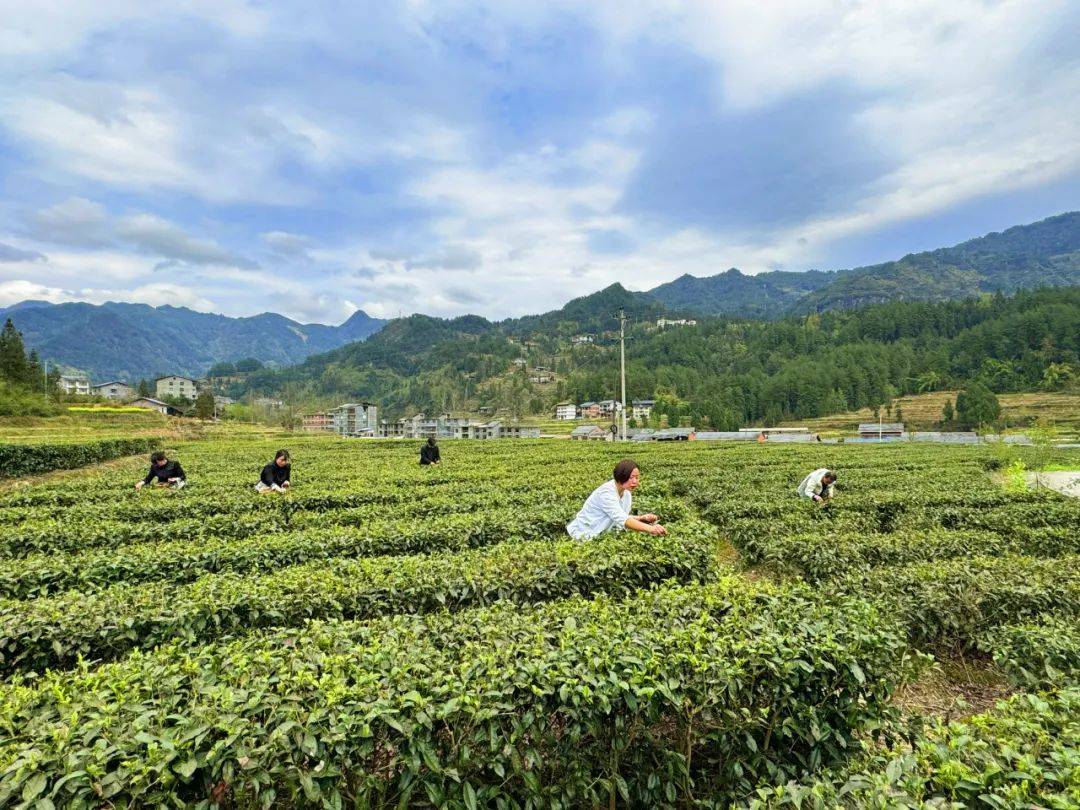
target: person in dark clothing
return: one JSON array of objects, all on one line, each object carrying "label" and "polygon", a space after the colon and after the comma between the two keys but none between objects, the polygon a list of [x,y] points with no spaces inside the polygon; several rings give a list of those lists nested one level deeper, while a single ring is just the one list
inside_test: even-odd
[{"label": "person in dark clothing", "polygon": [[261,472],[260,481],[254,486],[257,492],[278,492],[283,494],[287,492],[291,485],[291,459],[288,451],[283,449],[277,451],[274,461],[264,466]]},{"label": "person in dark clothing", "polygon": [[144,479],[136,483],[135,487],[138,491],[144,486],[153,482],[155,486],[165,486],[175,489],[183,488],[186,484],[186,476],[179,462],[174,460],[168,460],[164,452],[158,451],[152,454],[150,458],[151,465],[149,471]]},{"label": "person in dark clothing", "polygon": [[434,438],[428,438],[426,444],[421,446],[420,453],[420,464],[425,466],[439,464],[441,460],[440,450]]}]

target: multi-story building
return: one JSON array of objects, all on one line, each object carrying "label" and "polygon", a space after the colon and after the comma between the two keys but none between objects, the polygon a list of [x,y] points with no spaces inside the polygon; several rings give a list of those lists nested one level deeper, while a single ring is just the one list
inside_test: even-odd
[{"label": "multi-story building", "polygon": [[437,417],[427,417],[423,413],[390,422],[384,421],[380,426],[378,435],[390,438],[424,439],[428,438],[447,439],[540,438],[540,427],[518,425],[504,425],[499,419],[488,422],[444,414]]},{"label": "multi-story building", "polygon": [[600,414],[600,403],[589,401],[581,404],[579,409],[581,418],[599,418]]},{"label": "multi-story building", "polygon": [[191,400],[195,399],[198,394],[198,383],[193,379],[176,375],[170,375],[155,379],[155,396],[160,399],[167,396],[180,397]]},{"label": "multi-story building", "polygon": [[91,389],[94,394],[111,400],[124,401],[132,399],[136,396],[136,389],[128,384],[120,381],[112,381],[91,386]]},{"label": "multi-story building", "polygon": [[321,431],[330,431],[334,430],[334,423],[332,415],[328,412],[320,412],[309,414],[302,417],[301,424],[303,430],[316,432]]},{"label": "multi-story building", "polygon": [[74,395],[89,395],[92,389],[89,378],[81,375],[62,375],[59,380],[59,387],[64,393]]},{"label": "multi-story building", "polygon": [[359,403],[347,403],[334,408],[329,412],[333,430],[344,436],[374,436],[378,433],[377,405],[370,403],[363,402]]},{"label": "multi-story building", "polygon": [[649,419],[655,404],[655,400],[632,400],[632,410],[631,414],[635,420],[645,420]]},{"label": "multi-story building", "polygon": [[592,335],[585,334],[581,335],[578,335],[571,338],[572,345],[581,345],[594,343],[594,338]]},{"label": "multi-story building", "polygon": [[577,406],[571,402],[561,402],[556,405],[555,410],[555,418],[559,420],[573,420],[577,418]]},{"label": "multi-story building", "polygon": [[599,406],[599,417],[611,417],[623,410],[623,406],[621,402],[616,400],[604,400],[596,404]]},{"label": "multi-story building", "polygon": [[697,321],[693,319],[669,319],[661,318],[656,321],[657,328],[662,329],[669,326],[693,326],[697,324]]}]

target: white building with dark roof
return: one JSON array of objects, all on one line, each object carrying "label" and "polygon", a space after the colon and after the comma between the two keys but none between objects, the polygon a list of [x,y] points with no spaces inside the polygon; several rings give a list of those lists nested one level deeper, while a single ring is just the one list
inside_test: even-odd
[{"label": "white building with dark roof", "polygon": [[94,394],[112,400],[123,401],[131,399],[135,397],[137,392],[133,386],[121,381],[113,381],[109,382],[92,385],[91,389]]}]

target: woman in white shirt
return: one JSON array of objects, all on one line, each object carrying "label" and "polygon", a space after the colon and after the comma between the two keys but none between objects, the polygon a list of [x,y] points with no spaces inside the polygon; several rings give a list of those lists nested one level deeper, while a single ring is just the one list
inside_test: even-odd
[{"label": "woman in white shirt", "polygon": [[626,529],[648,533],[655,536],[666,535],[666,529],[658,523],[658,517],[654,514],[631,516],[632,491],[640,484],[640,471],[637,464],[631,459],[623,459],[615,466],[612,479],[599,486],[592,492],[575,518],[566,527],[570,536],[579,540],[591,539],[611,528]]}]

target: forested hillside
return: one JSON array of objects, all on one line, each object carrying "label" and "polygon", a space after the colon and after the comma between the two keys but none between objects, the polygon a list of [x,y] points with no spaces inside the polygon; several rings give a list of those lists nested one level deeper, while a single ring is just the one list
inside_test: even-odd
[{"label": "forested hillside", "polygon": [[[977,379],[998,392],[1035,389],[1062,390],[1076,385],[1080,376],[1080,287],[991,296],[952,302],[907,302],[763,321],[728,318],[704,318],[698,325],[657,330],[652,320],[637,320],[630,326],[627,352],[628,398],[659,398],[671,416],[723,430],[751,422],[806,417],[880,404],[899,394],[958,386]],[[484,405],[504,408],[516,415],[544,412],[561,398],[576,401],[617,397],[618,347],[612,330],[599,334],[594,344],[574,345],[565,336],[545,331],[520,335],[521,323],[492,324],[475,317],[448,321],[415,316],[395,322],[370,339],[312,359],[297,367],[252,376],[251,391],[285,393],[294,399],[373,399],[389,414],[420,410],[471,409]],[[527,371],[512,362],[525,357],[530,368],[542,365],[557,374],[555,384],[532,385]],[[587,299],[573,304],[590,318],[600,317]],[[568,327],[575,323],[562,311],[544,317]],[[603,307],[617,291],[604,290]],[[607,329],[615,330],[614,318],[608,318]]]},{"label": "forested hillside", "polygon": [[115,378],[131,382],[169,372],[201,377],[213,363],[254,357],[265,363],[285,365],[300,362],[308,356],[365,338],[385,323],[359,310],[341,325],[302,324],[272,312],[239,319],[179,307],[110,302],[100,305],[79,302],[54,305],[44,301],[25,301],[0,312],[0,318],[11,318],[27,343],[44,359],[89,373],[97,382]]},{"label": "forested hillside", "polygon": [[703,278],[686,275],[649,291],[648,295],[667,306],[689,309],[705,314],[723,315],[727,314],[769,318],[904,300],[948,300],[975,296],[987,292],[1009,292],[1046,286],[1074,286],[1080,284],[1080,212],[1072,212],[976,238],[952,247],[908,255],[896,261],[835,272],[769,272],[747,277],[733,268],[722,274]]}]

